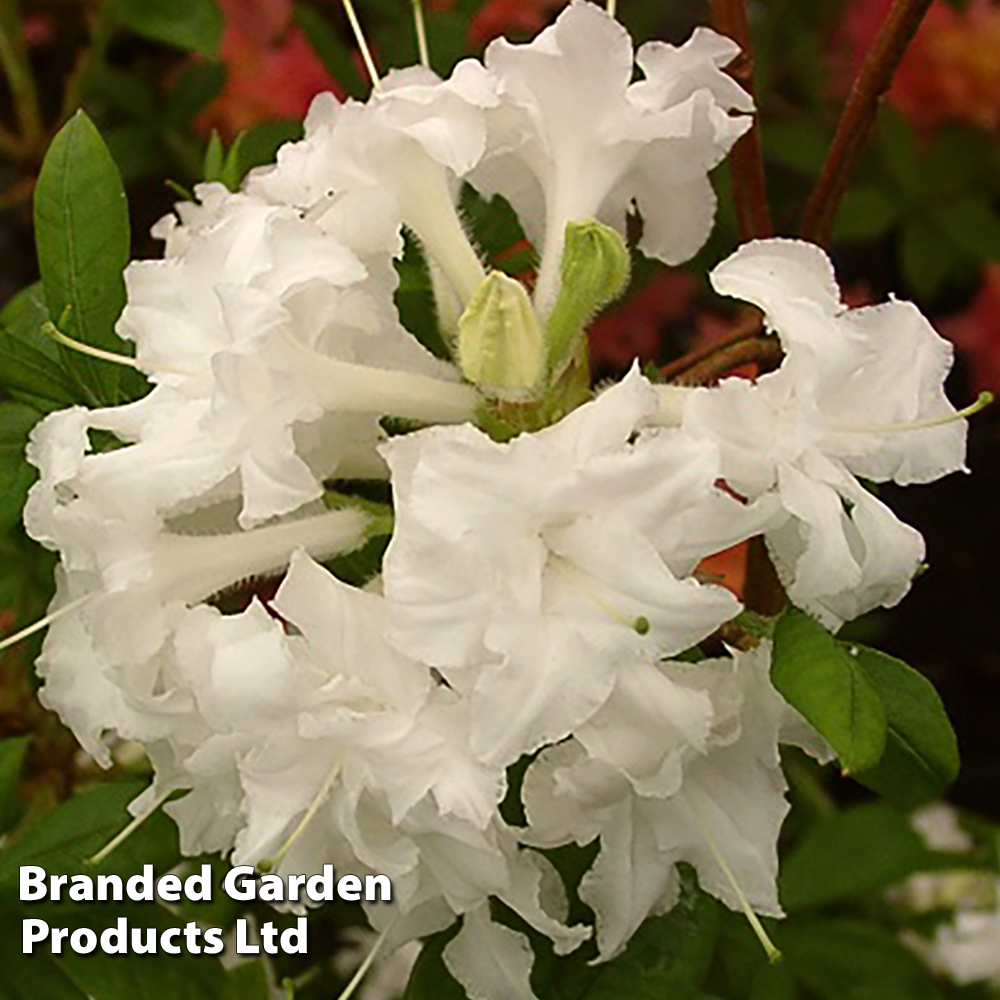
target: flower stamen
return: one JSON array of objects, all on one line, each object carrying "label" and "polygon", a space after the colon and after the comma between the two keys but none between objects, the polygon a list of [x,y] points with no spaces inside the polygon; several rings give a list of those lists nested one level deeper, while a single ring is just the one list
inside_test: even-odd
[{"label": "flower stamen", "polygon": [[922,430],[947,425],[974,415],[993,403],[994,399],[994,394],[988,391],[982,391],[976,401],[963,409],[942,417],[934,418],[929,418],[902,423],[879,425],[835,425],[832,429],[838,432],[884,434]]},{"label": "flower stamen", "polygon": [[88,594],[69,603],[50,613],[28,626],[0,641],[0,653],[34,634],[46,628],[61,618],[75,610],[88,600],[91,595]]},{"label": "flower stamen", "polygon": [[430,68],[429,50],[424,13],[421,0],[411,0],[411,3],[415,26],[420,62],[426,68]]},{"label": "flower stamen", "polygon": [[763,948],[770,963],[774,964],[780,961],[782,957],[780,950],[774,945],[748,900],[729,864],[721,852],[711,832],[702,822],[696,811],[682,795],[678,795],[678,801],[692,825],[705,842],[737,897],[740,907]]},{"label": "flower stamen", "polygon": [[341,0],[344,9],[358,45],[366,68],[372,83],[373,89],[377,91],[381,89],[380,78],[368,45],[353,5],[352,0]]},{"label": "flower stamen", "polygon": [[193,373],[179,370],[155,368],[149,366],[134,358],[98,348],[70,337],[58,329],[56,325],[50,321],[46,321],[42,326],[42,331],[58,343],[76,352],[108,362],[135,369],[144,374],[168,374],[191,378]]},{"label": "flower stamen", "polygon": [[399,917],[398,912],[391,922],[381,934],[364,960],[358,968],[351,980],[336,1000],[349,1000],[356,990],[369,970],[382,945],[394,927]]},{"label": "flower stamen", "polygon": [[91,857],[86,859],[84,863],[88,865],[96,866],[100,864],[116,849],[144,824],[146,820],[159,810],[176,789],[171,788],[157,799],[149,810],[140,815],[135,817],[101,849]]},{"label": "flower stamen", "polygon": [[300,821],[272,858],[260,859],[255,866],[259,872],[266,874],[278,867],[291,849],[308,827],[329,795],[333,785],[342,768],[342,761],[338,759],[333,764],[323,782]]}]

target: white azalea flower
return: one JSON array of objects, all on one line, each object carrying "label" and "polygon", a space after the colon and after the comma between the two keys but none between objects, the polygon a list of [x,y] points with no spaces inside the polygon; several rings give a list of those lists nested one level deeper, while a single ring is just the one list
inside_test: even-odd
[{"label": "white azalea flower", "polygon": [[[525,777],[524,797],[529,823],[525,836],[542,847],[601,838],[601,851],[581,884],[580,895],[597,913],[600,957],[606,960],[618,953],[647,916],[670,909],[680,888],[674,865],[685,861],[696,868],[701,887],[731,907],[780,917],[777,893],[777,838],[788,807],[778,751],[779,742],[795,742],[826,758],[828,750],[773,688],[769,678],[770,647],[764,643],[757,650],[728,659],[658,665],[660,691],[651,684],[623,688],[617,701],[610,699],[586,726],[602,738],[587,734],[542,752]],[[675,720],[687,716],[688,733],[681,732]]]},{"label": "white azalea flower", "polygon": [[[657,543],[677,540],[679,524],[714,494],[719,462],[714,448],[677,432],[650,432],[629,443],[640,422],[656,410],[656,393],[635,369],[622,383],[549,428],[499,445],[472,427],[434,428],[390,440],[381,450],[392,470],[397,526],[384,561],[385,591],[391,602],[394,642],[442,672],[455,687],[472,698],[472,746],[485,762],[506,764],[548,742],[562,739],[608,700],[620,660],[638,656],[652,661],[692,647],[740,609],[731,593],[690,579],[693,546],[688,538],[674,551]],[[746,523],[746,511],[733,499],[719,496],[736,541]]]},{"label": "white azalea flower", "polygon": [[[471,387],[458,384],[456,370],[433,358],[399,325],[392,299],[396,278],[388,260],[370,259],[367,265],[335,235],[330,234],[289,206],[276,206],[244,194],[230,194],[214,184],[197,188],[202,206],[180,205],[181,223],[160,224],[158,232],[168,240],[165,259],[133,263],[125,273],[130,298],[117,329],[123,337],[136,341],[138,358],[158,387],[137,405],[133,439],[175,447],[178,462],[203,453],[212,458],[218,482],[238,475],[230,491],[243,494],[240,522],[245,528],[293,510],[322,495],[322,478],[352,474],[366,449],[374,466],[374,444],[383,436],[377,421],[383,415],[430,420],[464,420],[472,413],[477,397]],[[194,433],[179,435],[160,414],[165,407],[172,417],[187,405],[180,424],[195,427]]]},{"label": "white azalea flower", "polygon": [[942,387],[952,359],[951,346],[937,335],[912,304],[894,300],[880,306],[849,310],[842,304],[829,261],[821,249],[798,241],[768,240],[748,243],[711,273],[716,290],[757,304],[781,340],[787,356],[779,369],[756,380],[727,379],[716,388],[689,391],[683,405],[683,427],[719,443],[722,450],[722,474],[731,488],[752,500],[769,493],[777,496],[791,517],[766,535],[775,564],[791,598],[833,628],[877,606],[893,606],[904,596],[925,553],[920,533],[900,522],[856,477],[901,483],[925,482],[964,467],[966,423],[948,402]]},{"label": "white azalea flower", "polygon": [[642,251],[674,265],[691,258],[704,243],[714,222],[715,198],[707,176],[751,124],[749,116],[731,117],[730,111],[752,112],[752,100],[722,69],[738,55],[738,45],[708,29],[699,29],[682,48],[655,41],[642,46],[634,58],[645,78],[633,84],[633,49],[627,30],[595,4],[574,0],[551,26],[526,45],[513,45],[500,38],[487,48],[484,64],[497,81],[499,104],[487,111],[489,139],[487,152],[469,179],[485,194],[501,193],[514,205],[529,237],[542,251],[535,305],[544,318],[557,296],[564,233],[568,222],[597,218],[624,233],[625,216],[634,202],[643,218]]},{"label": "white azalea flower", "polygon": [[340,105],[331,93],[317,96],[309,112],[304,140],[281,148],[276,167],[255,172],[247,189],[275,202],[299,206],[323,228],[335,228],[353,245],[397,256],[402,250],[400,226],[404,225],[417,236],[432,264],[442,272],[461,309],[486,277],[479,258],[465,233],[455,205],[458,179],[469,173],[485,151],[486,131],[483,109],[496,102],[492,81],[475,60],[461,62],[446,82],[420,66],[390,73],[364,104],[352,101]]}]

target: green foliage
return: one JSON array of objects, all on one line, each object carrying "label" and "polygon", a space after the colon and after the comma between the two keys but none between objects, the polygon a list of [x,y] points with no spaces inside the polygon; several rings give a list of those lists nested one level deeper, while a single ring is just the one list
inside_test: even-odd
[{"label": "green foliage", "polygon": [[905,816],[886,803],[873,803],[852,808],[832,815],[809,830],[783,863],[779,882],[782,902],[788,911],[818,907],[850,899],[882,889],[903,879],[927,862],[928,856],[921,840]]},{"label": "green foliage", "polygon": [[[700,890],[690,873],[685,873],[681,897],[668,915],[646,919],[623,953],[608,963],[590,965],[592,951],[586,947],[560,959],[532,932],[528,932],[536,944],[536,961],[532,976],[532,987],[539,1000],[661,1000],[698,1000],[715,950],[719,926],[720,906]],[[452,978],[443,962],[442,951],[457,931],[453,927],[429,939],[414,968],[403,1000],[464,1000],[466,994]]]},{"label": "green foliage", "polygon": [[778,690],[828,741],[837,755],[845,772],[854,773],[873,767],[880,760],[886,745],[887,724],[885,711],[876,689],[859,663],[826,629],[804,612],[790,606],[775,628],[772,670],[772,680]]},{"label": "green foliage", "polygon": [[0,402],[0,533],[7,531],[20,520],[28,490],[36,478],[35,470],[27,462],[24,456],[28,435],[40,416],[38,412],[25,404],[13,402]]},{"label": "green foliage", "polygon": [[85,389],[63,363],[57,344],[42,332],[42,326],[51,319],[44,304],[42,286],[37,283],[23,290],[9,302],[0,314],[0,387],[13,399],[31,406],[44,413],[88,400]]},{"label": "green foliage", "polygon": [[[91,346],[119,352],[123,346],[113,329],[126,300],[122,273],[129,256],[129,230],[128,211],[120,174],[107,148],[90,119],[81,110],[63,128],[53,141],[43,164],[35,194],[35,222],[39,264],[47,310],[64,333]],[[118,402],[119,367],[90,358],[63,354],[64,361],[78,376],[96,400],[107,404]]]},{"label": "green foliage", "polygon": [[957,740],[940,698],[932,684],[924,677],[901,661],[876,650],[851,644],[849,651],[853,653],[880,696],[887,716],[888,732],[885,753],[875,767],[856,776],[859,781],[904,808],[913,808],[940,796],[957,778],[960,763]]},{"label": "green foliage", "polygon": [[367,95],[367,83],[360,76],[350,48],[339,34],[334,31],[327,18],[314,8],[303,3],[297,3],[294,7],[294,22],[305,34],[313,49],[331,75],[344,89],[348,96],[362,100]]},{"label": "green foliage", "polygon": [[0,740],[0,834],[6,833],[15,823],[19,812],[16,793],[24,758],[31,740],[30,736],[20,736]]},{"label": "green foliage", "polygon": [[[100,786],[72,797],[36,823],[11,846],[0,852],[0,896],[16,892],[19,865],[41,865],[50,873],[78,873],[86,870],[85,861],[108,843],[132,819],[125,806],[143,790],[144,782],[120,781]],[[166,815],[158,812],[149,818],[93,872],[129,874],[140,872],[144,864],[152,864],[159,873],[167,871],[180,860],[176,826]]]},{"label": "green foliage", "polygon": [[118,0],[119,17],[124,25],[138,34],[158,42],[210,56],[217,55],[223,31],[222,13],[215,0],[172,0],[168,3],[145,0]]},{"label": "green foliage", "polygon": [[783,924],[775,930],[788,967],[798,981],[823,1000],[939,1000],[941,994],[926,966],[891,934],[870,923],[845,919],[816,918]]}]

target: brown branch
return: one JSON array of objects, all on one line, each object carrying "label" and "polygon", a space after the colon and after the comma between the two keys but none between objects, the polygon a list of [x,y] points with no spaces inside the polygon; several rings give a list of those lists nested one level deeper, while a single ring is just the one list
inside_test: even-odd
[{"label": "brown branch", "polygon": [[697,363],[690,366],[681,374],[671,379],[672,384],[695,386],[711,383],[735,369],[747,364],[756,363],[766,370],[771,370],[779,364],[783,356],[782,348],[776,336],[768,335],[757,335],[737,340],[732,340]]},{"label": "brown branch", "polygon": [[829,241],[840,202],[866,143],[882,99],[889,88],[896,70],[933,0],[895,0],[854,82],[821,173],[807,206],[802,227],[802,237],[822,245]]},{"label": "brown branch", "polygon": [[[766,191],[765,175],[758,122],[755,118],[753,126],[734,146],[729,157],[733,193],[741,241],[770,236],[773,232]],[[710,0],[713,25],[721,33],[733,39],[741,48],[741,53],[728,69],[729,74],[754,98],[753,71],[754,65],[745,0]]]},{"label": "brown branch", "polygon": [[762,313],[755,307],[748,307],[746,311],[738,318],[732,333],[723,338],[691,351],[660,368],[660,375],[666,382],[674,381],[691,368],[735,343],[749,339],[761,333],[762,329]]}]

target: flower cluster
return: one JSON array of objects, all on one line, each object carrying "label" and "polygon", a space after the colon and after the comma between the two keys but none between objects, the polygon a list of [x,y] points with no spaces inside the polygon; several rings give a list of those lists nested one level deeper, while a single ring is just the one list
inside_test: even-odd
[{"label": "flower cluster", "polygon": [[[531,996],[528,938],[491,918],[490,899],[499,899],[566,954],[593,936],[599,961],[618,955],[643,919],[675,903],[681,862],[695,867],[702,887],[730,906],[778,916],[776,839],[787,807],[777,745],[791,741],[823,756],[826,746],[770,684],[770,643],[704,660],[695,647],[742,611],[734,595],[698,575],[700,560],[762,534],[792,600],[832,626],[903,597],[924,556],[920,534],[899,522],[865,482],[925,482],[963,466],[965,427],[942,393],[950,350],[909,303],[847,311],[822,251],[790,240],[747,244],[711,274],[717,290],[759,306],[786,353],[773,374],[696,390],[654,385],[636,370],[592,399],[587,385],[584,326],[627,279],[626,215],[641,216],[640,252],[672,264],[690,258],[708,238],[716,204],[707,175],[748,127],[752,101],[722,69],[738,54],[733,42],[702,28],[681,48],[652,41],[634,55],[628,33],[600,8],[578,0],[529,45],[498,41],[443,81],[419,66],[387,76],[365,104],[317,98],[303,138],[234,192],[208,184],[157,227],[165,257],[127,268],[128,304],[118,326],[153,386],[141,400],[114,408],[58,411],[36,428],[29,455],[41,473],[24,514],[29,534],[62,556],[51,625],[38,666],[42,695],[102,763],[118,739],[145,744],[156,779],[133,809],[139,814],[167,800],[186,852],[217,851],[279,873],[312,873],[330,861],[343,871],[388,873],[395,904],[371,906],[370,921],[394,944],[463,923],[443,957],[472,997]],[[508,199],[540,256],[533,289],[485,265],[455,205],[461,184]],[[422,247],[452,364],[430,355],[401,324],[394,302],[404,232]],[[597,925],[567,924],[567,895],[546,849],[600,840],[600,852],[578,888]],[[217,596],[257,578],[280,578],[276,593],[236,612]],[[344,556],[385,546],[379,572],[349,583]],[[516,799],[525,822],[505,822],[499,805]]]}]

